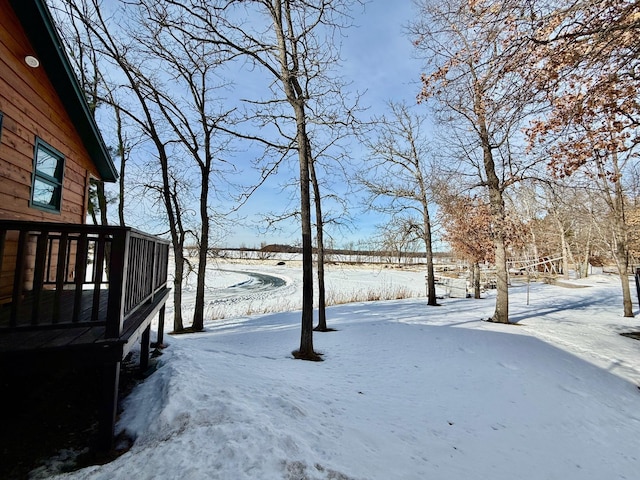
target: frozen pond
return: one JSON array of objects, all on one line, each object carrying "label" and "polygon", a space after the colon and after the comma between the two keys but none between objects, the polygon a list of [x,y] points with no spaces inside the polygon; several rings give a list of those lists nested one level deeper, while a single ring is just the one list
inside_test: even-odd
[{"label": "frozen pond", "polygon": [[211,293],[211,297],[218,299],[225,299],[240,296],[252,295],[258,293],[268,292],[286,285],[287,281],[283,278],[263,273],[243,271],[218,270],[219,272],[229,274],[246,276],[247,277],[234,284],[227,287],[219,288],[214,289]]},{"label": "frozen pond", "polygon": [[[289,262],[285,265],[277,265],[271,261],[258,264],[219,263],[207,269],[205,296],[205,323],[218,320],[281,311],[299,310],[301,306],[302,273],[300,265]],[[328,265],[325,272],[327,291],[327,300],[330,305],[363,300],[369,297],[399,298],[394,293],[399,290],[404,290],[407,296],[424,296],[424,272],[420,269],[394,269],[370,266],[357,268],[341,265]],[[189,311],[194,306],[196,283],[195,273],[191,273],[185,282],[183,290],[183,311]],[[171,315],[173,305],[170,301],[167,306],[167,314]],[[316,280],[314,271],[314,288]]]}]

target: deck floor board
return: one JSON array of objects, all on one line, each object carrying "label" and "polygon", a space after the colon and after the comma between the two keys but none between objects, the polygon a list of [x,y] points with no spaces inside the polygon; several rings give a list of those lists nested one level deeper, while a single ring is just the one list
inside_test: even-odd
[{"label": "deck floor board", "polygon": [[144,329],[150,324],[151,318],[165,304],[169,291],[165,289],[157,295],[155,301],[143,305],[132,314],[125,318],[120,338],[105,339],[106,301],[107,295],[100,295],[99,321],[91,322],[93,298],[93,290],[84,290],[82,297],[82,313],[78,322],[71,322],[73,309],[73,291],[65,291],[61,297],[60,306],[60,322],[56,324],[50,323],[54,294],[50,291],[42,292],[40,311],[48,313],[49,323],[32,326],[29,320],[33,306],[29,297],[23,299],[20,309],[21,317],[17,327],[9,328],[11,306],[7,305],[0,306],[0,358],[9,356],[15,353],[26,354],[30,351],[51,352],[80,349],[93,349],[97,352],[104,350],[106,345],[126,345],[136,340]]}]

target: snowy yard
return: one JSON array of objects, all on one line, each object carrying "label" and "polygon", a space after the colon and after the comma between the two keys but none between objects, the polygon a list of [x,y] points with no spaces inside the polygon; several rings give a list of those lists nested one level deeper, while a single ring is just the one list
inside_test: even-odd
[{"label": "snowy yard", "polygon": [[[109,464],[87,468],[59,478],[90,479],[257,479],[404,479],[507,479],[637,479],[640,465],[640,342],[618,334],[640,329],[639,320],[622,317],[620,289],[616,276],[596,276],[577,282],[585,288],[569,288],[532,282],[527,306],[527,285],[515,283],[511,290],[511,317],[518,325],[496,325],[481,321],[493,312],[493,296],[483,299],[443,299],[441,307],[427,307],[424,298],[340,305],[328,309],[328,324],[339,331],[314,335],[315,349],[324,354],[324,362],[315,363],[293,360],[290,353],[299,346],[300,312],[230,317],[207,324],[205,333],[168,337],[168,344],[157,371],[131,393],[118,426],[136,438],[131,450]],[[342,290],[375,282],[391,285],[408,285],[418,293],[425,291],[423,271],[333,268],[329,273],[330,288]],[[285,266],[254,269],[286,279],[286,284],[270,291],[250,293],[253,302],[294,302],[299,295],[299,269]],[[227,287],[249,281],[243,273],[212,274],[210,286]],[[236,264],[223,269],[248,270]],[[40,471],[40,478],[47,478],[52,472]],[[208,303],[214,309],[214,292]]]}]

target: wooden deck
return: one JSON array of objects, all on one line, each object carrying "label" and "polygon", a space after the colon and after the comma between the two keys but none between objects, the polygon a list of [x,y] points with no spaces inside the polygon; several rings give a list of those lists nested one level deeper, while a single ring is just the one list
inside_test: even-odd
[{"label": "wooden deck", "polygon": [[26,368],[45,369],[60,366],[98,366],[102,372],[103,393],[100,402],[98,444],[102,450],[111,449],[116,415],[121,363],[136,344],[140,341],[140,368],[147,370],[150,348],[151,321],[158,315],[158,343],[162,343],[165,305],[170,293],[167,281],[169,242],[128,228],[0,220],[0,373],[18,374]]}]

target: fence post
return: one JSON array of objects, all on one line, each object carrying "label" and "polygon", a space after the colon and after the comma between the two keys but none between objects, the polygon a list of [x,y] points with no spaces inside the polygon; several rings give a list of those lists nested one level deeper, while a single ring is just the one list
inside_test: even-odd
[{"label": "fence post", "polygon": [[635,277],[636,289],[639,302],[640,305],[640,267],[636,267],[635,273]]}]

